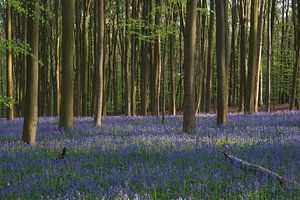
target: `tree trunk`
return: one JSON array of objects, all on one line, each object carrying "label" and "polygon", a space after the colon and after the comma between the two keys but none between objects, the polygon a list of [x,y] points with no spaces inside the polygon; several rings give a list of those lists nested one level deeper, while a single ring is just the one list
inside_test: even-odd
[{"label": "tree trunk", "polygon": [[225,47],[226,49],[226,31],[225,12],[225,4],[223,0],[216,0],[216,29],[217,35],[216,33],[217,65],[217,124],[220,125],[227,125],[228,121],[228,115],[227,117],[228,107],[228,93],[227,88],[228,90],[227,81],[226,52]]},{"label": "tree trunk", "polygon": [[154,44],[154,67],[152,71],[152,81],[154,81],[152,88],[151,93],[153,93],[152,98],[153,96],[152,109],[152,115],[154,115],[158,116],[160,111],[160,105],[159,107],[160,101],[160,94],[161,74],[161,65],[162,67],[161,58],[161,37],[159,33],[162,23],[162,4],[163,4],[162,0],[156,0],[156,9],[155,24],[157,28],[156,33],[156,38]]},{"label": "tree trunk", "polygon": [[235,99],[236,73],[236,32],[236,1],[234,0],[232,2],[232,27],[231,44],[230,61],[229,68],[230,66],[230,70],[229,89],[229,106],[235,106],[236,102]]},{"label": "tree trunk", "polygon": [[257,60],[255,76],[255,86],[254,90],[255,90],[254,108],[254,112],[258,112],[259,101],[259,97],[260,77],[260,73],[262,69],[262,50],[263,46],[264,28],[264,0],[261,0],[260,3],[260,9],[258,25],[258,42],[257,40],[258,45]]},{"label": "tree trunk", "polygon": [[127,24],[129,24],[129,0],[125,0],[125,15],[126,19],[125,34],[125,43],[124,62],[124,69],[125,87],[125,114],[126,116],[130,116],[131,114],[131,100],[130,83],[130,79],[129,74],[130,76],[129,58],[129,32]]},{"label": "tree trunk", "polygon": [[81,90],[82,96],[82,116],[86,116],[88,113],[87,114],[88,98],[88,94],[89,89],[88,84],[88,79],[89,59],[89,33],[90,9],[91,0],[84,0],[83,7],[84,5],[83,18],[83,30],[82,32],[83,36],[83,40],[82,51],[83,51],[82,56],[83,56],[81,68],[81,82],[82,92]]},{"label": "tree trunk", "polygon": [[61,30],[61,22],[60,18],[61,14],[59,4],[60,6],[60,0],[55,0],[56,21],[56,27],[55,31],[56,41],[55,46],[56,44],[55,60],[55,64],[56,68],[55,68],[56,86],[56,107],[55,114],[59,115],[60,109],[61,100],[60,81],[60,65],[61,67],[60,58],[60,48],[61,38],[60,34]]},{"label": "tree trunk", "polygon": [[59,122],[59,129],[67,129],[65,130],[73,129],[73,103],[74,99],[73,94],[73,65],[74,43],[74,32],[73,34],[74,28],[73,26],[74,22],[74,10],[75,0],[63,0],[62,3],[62,87],[61,106]]},{"label": "tree trunk", "polygon": [[297,81],[299,76],[300,60],[300,29],[299,25],[300,21],[299,19],[300,13],[300,4],[298,0],[297,9],[297,15],[296,12],[296,4],[295,0],[293,0],[293,10],[294,20],[295,44],[295,52],[296,58],[294,67],[293,72],[293,78],[291,90],[290,106],[290,110],[292,110],[295,108],[295,104],[297,95]]},{"label": "tree trunk", "polygon": [[276,1],[274,0],[268,0],[268,55],[266,79],[266,111],[269,112],[270,112],[271,108],[271,71],[273,63],[273,28],[275,12]]},{"label": "tree trunk", "polygon": [[104,0],[97,0],[97,4],[96,9],[98,9],[97,21],[98,21],[97,25],[98,39],[97,37],[98,45],[97,47],[98,55],[96,59],[98,59],[97,63],[98,65],[96,71],[95,69],[96,81],[97,85],[96,86],[96,108],[94,118],[94,122],[97,126],[101,126],[102,124],[102,116],[103,96],[104,82],[103,78],[104,68],[104,44],[105,24],[104,1]]},{"label": "tree trunk", "polygon": [[[175,76],[174,57],[174,45],[175,39],[176,39],[174,34],[169,34],[169,91],[170,89],[169,96],[169,114],[172,115],[176,115],[176,93]],[[177,20],[177,16],[175,15],[174,8],[175,7],[173,3],[171,3],[171,8],[172,10],[170,16],[170,21],[174,23],[175,24]]]},{"label": "tree trunk", "polygon": [[[131,36],[131,100],[130,98],[131,104],[131,114],[134,116],[136,116],[137,112],[136,111],[136,107],[137,89],[137,70],[138,72],[137,64],[138,59],[137,48],[138,40],[136,34],[132,33]],[[132,0],[132,19],[138,19],[139,7],[139,2],[136,1],[138,0]]]},{"label": "tree trunk", "polygon": [[208,37],[209,37],[208,42],[208,49],[207,66],[206,89],[205,112],[208,113],[210,112],[211,102],[211,91],[212,77],[213,59],[213,52],[214,40],[215,30],[214,26],[215,22],[215,13],[214,15],[215,7],[215,0],[210,0],[210,21]]},{"label": "tree trunk", "polygon": [[256,80],[255,77],[257,64],[257,60],[258,42],[257,44],[258,38],[258,0],[251,0],[251,19],[250,26],[249,47],[249,55],[248,68],[247,87],[245,103],[245,113],[246,113],[250,114],[254,112],[255,89]]},{"label": "tree trunk", "polygon": [[7,2],[7,43],[8,41],[7,55],[7,96],[9,100],[9,104],[7,108],[7,119],[9,120],[13,120],[14,118],[14,93],[13,88],[14,84],[13,77],[13,64],[12,45],[12,2],[13,1],[9,0]]},{"label": "tree trunk", "polygon": [[[28,67],[27,72],[27,82],[26,86],[27,86],[25,98],[24,114],[24,118],[23,131],[22,140],[28,144],[33,145],[36,143],[36,130],[37,126],[38,104],[38,63],[39,57],[38,59],[39,43],[39,19],[37,18],[28,17],[28,24],[27,22],[29,32],[28,33],[28,43],[31,48],[31,54],[33,55],[28,55],[27,62],[28,60],[27,67]],[[28,4],[29,10],[35,13],[39,13],[39,0],[31,0]]]},{"label": "tree trunk", "polygon": [[240,0],[240,30],[241,34],[240,39],[240,84],[240,96],[239,109],[240,111],[244,111],[246,96],[247,84],[246,86],[247,76],[246,58],[246,54],[247,34],[247,19],[246,19],[248,14],[247,13],[247,1],[245,0]]},{"label": "tree trunk", "polygon": [[[203,92],[203,87],[205,68],[205,63],[206,43],[206,34],[207,30],[206,26],[207,20],[206,14],[201,14],[203,13],[199,12],[198,17],[199,22],[198,23],[199,51],[199,59],[197,67],[197,72],[198,76],[196,76],[196,93],[195,91],[196,97],[196,108],[195,112],[200,114],[201,108],[201,103],[202,105],[204,99],[202,98],[204,91]],[[199,3],[200,8],[205,9],[207,9],[207,5],[206,0],[205,0],[201,3]]]},{"label": "tree trunk", "polygon": [[184,41],[184,97],[183,128],[183,132],[190,133],[194,133],[196,125],[195,112],[195,86],[194,79],[195,61],[195,57],[194,52],[195,54],[196,32],[196,28],[197,6],[197,0],[187,0],[186,25]]}]

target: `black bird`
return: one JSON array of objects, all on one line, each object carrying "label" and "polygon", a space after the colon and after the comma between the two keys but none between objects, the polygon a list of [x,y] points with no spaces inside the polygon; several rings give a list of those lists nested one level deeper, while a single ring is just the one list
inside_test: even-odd
[{"label": "black bird", "polygon": [[66,155],[67,149],[68,148],[64,147],[62,152],[59,156],[59,160],[63,160],[64,159]]}]

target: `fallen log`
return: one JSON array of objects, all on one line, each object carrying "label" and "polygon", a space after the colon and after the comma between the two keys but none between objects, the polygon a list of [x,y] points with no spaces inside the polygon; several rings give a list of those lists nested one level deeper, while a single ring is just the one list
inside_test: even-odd
[{"label": "fallen log", "polygon": [[245,170],[262,173],[263,174],[265,174],[275,180],[277,180],[282,184],[286,183],[287,184],[291,184],[300,187],[296,182],[286,177],[278,175],[277,173],[272,171],[268,169],[258,165],[252,164],[248,162],[238,158],[224,151],[220,150],[218,151],[222,153],[223,153],[226,158],[227,159],[233,163],[236,166]]}]

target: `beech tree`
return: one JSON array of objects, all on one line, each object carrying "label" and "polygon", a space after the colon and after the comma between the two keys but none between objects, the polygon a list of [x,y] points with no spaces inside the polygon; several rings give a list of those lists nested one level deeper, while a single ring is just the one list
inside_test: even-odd
[{"label": "beech tree", "polygon": [[255,77],[257,64],[257,60],[258,54],[257,55],[258,47],[258,0],[251,0],[251,19],[250,26],[249,47],[248,68],[247,86],[245,104],[245,112],[250,114],[254,112],[255,91],[255,83],[256,85]]},{"label": "beech tree", "polygon": [[14,97],[13,92],[14,94],[13,88],[14,84],[13,83],[13,64],[12,45],[12,0],[7,0],[7,20],[6,18],[7,24],[7,32],[6,30],[7,38],[7,44],[8,42],[7,51],[7,60],[6,58],[7,66],[7,97],[8,97],[10,102],[9,103],[7,107],[8,108],[7,113],[7,119],[9,120],[13,120],[14,116],[14,105],[13,101]]},{"label": "beech tree", "polygon": [[226,44],[225,46],[226,41],[225,36],[226,38],[226,32],[225,11],[225,4],[223,0],[216,0],[216,32],[217,66],[217,124],[222,125],[227,125],[228,121],[228,115],[227,117],[228,107],[228,96],[227,75],[227,71],[226,52],[225,53]]},{"label": "beech tree", "polygon": [[97,61],[96,72],[95,77],[96,75],[96,108],[94,116],[94,121],[96,125],[97,126],[101,126],[102,122],[102,117],[103,89],[103,77],[104,57],[104,37],[105,21],[104,0],[97,0],[97,6],[96,8],[98,12],[97,13],[97,30],[98,34],[97,43],[97,55],[96,59]]},{"label": "beech tree", "polygon": [[75,0],[63,0],[62,3],[62,87],[61,91],[62,93],[61,98],[61,102],[59,124],[59,128],[68,130],[73,128],[73,99],[73,76],[74,72],[73,65],[74,43],[74,12]]},{"label": "beech tree", "polygon": [[27,60],[28,61],[27,66],[27,78],[25,99],[24,110],[24,116],[23,133],[22,140],[28,144],[33,145],[36,143],[36,130],[37,126],[38,106],[38,75],[39,47],[39,20],[38,16],[39,10],[39,0],[29,0],[28,3],[28,7],[31,15],[28,19],[28,24],[27,22],[29,32],[28,33],[28,43],[31,49],[31,56],[29,53]]},{"label": "beech tree", "polygon": [[195,112],[195,84],[194,80],[195,62],[195,57],[196,35],[196,28],[197,6],[197,0],[187,0],[186,14],[185,36],[184,41],[184,100],[183,111],[184,109],[183,116],[183,132],[190,133],[194,133],[196,125]]}]

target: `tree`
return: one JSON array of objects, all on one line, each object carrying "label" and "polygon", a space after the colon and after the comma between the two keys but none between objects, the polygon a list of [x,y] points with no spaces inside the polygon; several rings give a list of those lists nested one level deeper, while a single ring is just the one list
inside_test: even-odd
[{"label": "tree", "polygon": [[104,57],[104,37],[105,21],[104,0],[97,0],[96,5],[97,5],[96,9],[98,9],[97,20],[98,21],[97,26],[98,37],[97,39],[98,43],[97,50],[98,56],[96,57],[97,61],[96,72],[95,77],[96,75],[96,108],[94,118],[94,122],[97,126],[101,126],[102,122],[101,117],[102,119],[102,111],[103,91],[103,77]]},{"label": "tree", "polygon": [[68,130],[73,128],[73,88],[73,75],[74,71],[73,66],[74,42],[74,32],[73,34],[74,28],[73,29],[74,21],[74,12],[75,0],[63,0],[62,3],[62,86],[61,93],[62,91],[61,100],[61,106],[59,124],[59,128],[62,128]]},{"label": "tree", "polygon": [[276,1],[274,0],[268,0],[268,10],[267,23],[268,29],[267,27],[268,36],[267,38],[268,42],[267,53],[268,51],[267,60],[267,65],[266,92],[266,111],[269,112],[270,112],[271,97],[271,71],[273,63],[273,30],[274,20]]},{"label": "tree", "polygon": [[216,50],[217,56],[217,124],[222,125],[227,125],[228,121],[228,115],[227,117],[228,107],[228,97],[227,74],[227,69],[226,64],[227,66],[226,57],[226,50],[225,52],[226,44],[225,46],[226,41],[225,39],[226,35],[226,31],[225,12],[225,4],[223,0],[216,0],[216,46],[217,52]]},{"label": "tree", "polygon": [[196,125],[195,112],[195,90],[194,92],[195,85],[194,81],[195,61],[195,57],[194,52],[195,54],[196,36],[196,28],[197,6],[197,0],[188,0],[186,10],[186,24],[185,28],[184,47],[184,101],[183,110],[184,108],[183,117],[183,132],[189,133],[193,133],[195,129]]},{"label": "tree", "polygon": [[246,96],[247,84],[246,86],[247,75],[246,58],[247,54],[246,53],[247,33],[247,14],[248,16],[247,7],[247,0],[240,0],[240,47],[240,96],[239,109],[240,111],[244,111],[245,102]]},{"label": "tree", "polygon": [[56,39],[55,46],[56,50],[55,55],[55,63],[56,67],[55,71],[56,83],[56,108],[55,113],[59,115],[60,109],[61,100],[60,81],[60,64],[61,66],[60,57],[60,52],[61,54],[60,48],[61,38],[60,34],[61,30],[61,22],[60,18],[61,14],[59,7],[60,3],[60,0],[55,0],[55,7],[56,13],[55,11],[56,18],[55,35]]},{"label": "tree", "polygon": [[23,133],[22,140],[28,144],[33,145],[36,143],[36,130],[37,126],[38,104],[38,64],[39,56],[38,58],[39,52],[39,21],[38,17],[39,7],[39,0],[32,0],[28,1],[28,5],[29,11],[31,11],[32,17],[28,17],[28,24],[27,22],[28,28],[28,42],[31,48],[31,54],[33,55],[28,55],[27,62],[28,62],[27,67],[27,87],[25,96],[24,115]]},{"label": "tree", "polygon": [[298,0],[297,11],[298,12],[296,15],[296,4],[295,0],[293,0],[293,12],[294,24],[295,46],[295,53],[296,57],[295,62],[293,73],[293,78],[291,90],[290,106],[290,110],[293,110],[295,106],[296,99],[297,93],[297,81],[299,76],[300,60],[300,24],[299,26],[300,20],[299,21],[300,11],[300,4]]},{"label": "tree", "polygon": [[255,89],[255,83],[256,85],[255,77],[257,65],[257,63],[258,53],[257,55],[258,47],[258,0],[251,0],[251,19],[250,26],[249,47],[248,68],[247,87],[245,103],[245,112],[250,114],[254,112]]},{"label": "tree", "polygon": [[215,33],[215,26],[214,28],[215,20],[215,16],[214,12],[215,8],[215,0],[210,0],[210,20],[208,38],[209,36],[208,43],[208,47],[207,66],[206,85],[206,97],[205,104],[206,102],[205,108],[205,112],[208,113],[210,112],[211,100],[211,87],[212,77],[213,59],[213,49],[214,43],[213,41]]},{"label": "tree", "polygon": [[12,43],[12,2],[13,1],[9,0],[7,2],[7,32],[6,30],[7,36],[7,40],[8,44],[7,51],[7,97],[8,97],[10,102],[9,103],[7,113],[7,119],[9,120],[13,120],[14,116],[13,93],[13,85],[14,87],[13,80],[13,66]]}]

